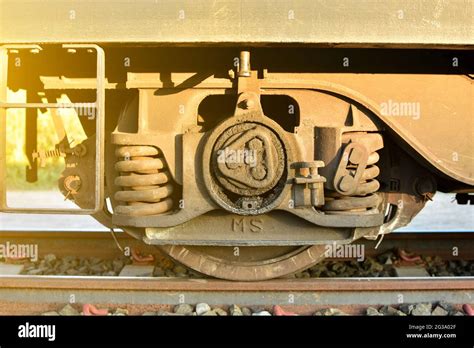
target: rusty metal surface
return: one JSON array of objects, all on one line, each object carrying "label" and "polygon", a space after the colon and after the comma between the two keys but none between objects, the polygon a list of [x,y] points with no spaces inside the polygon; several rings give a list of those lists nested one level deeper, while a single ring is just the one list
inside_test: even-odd
[{"label": "rusty metal surface", "polygon": [[183,44],[209,43],[222,44],[234,43],[258,45],[290,43],[334,46],[338,45],[400,47],[427,46],[465,47],[474,43],[473,28],[473,2],[469,0],[442,1],[406,0],[363,1],[341,0],[302,0],[298,1],[250,0],[181,0],[177,1],[161,0],[90,1],[68,0],[33,1],[1,0],[0,5],[0,43],[58,42],[72,42]]},{"label": "rusty metal surface", "polygon": [[[202,215],[180,225],[166,228],[146,228],[146,236],[144,240],[147,244],[156,245],[208,245],[235,247],[240,246],[260,246],[283,245],[289,246],[326,244],[334,242],[347,243],[352,241],[354,228],[336,228],[319,226],[316,235],[314,224],[304,221],[290,214],[282,212],[271,212],[264,215],[254,216],[244,216],[216,211]],[[294,226],[298,226],[295,230]]]},{"label": "rusty metal surface", "polygon": [[[299,64],[286,63],[268,71],[275,57],[258,49],[256,68],[250,60],[251,52],[246,51],[216,68],[206,60],[194,66],[187,58],[178,65],[166,60],[163,66],[145,65],[153,60],[147,53],[157,51],[151,47],[139,49],[145,60],[132,69],[145,73],[126,73],[112,63],[119,55],[112,55],[110,79],[118,89],[111,92],[117,105],[112,106],[108,127],[111,137],[107,154],[117,148],[116,159],[97,158],[97,163],[107,162],[107,193],[114,208],[112,222],[150,243],[162,245],[160,249],[185,265],[210,276],[241,281],[269,279],[305,269],[324,258],[322,245],[329,239],[343,243],[363,237],[374,239],[408,223],[440,186],[445,191],[451,191],[472,183],[472,142],[459,141],[472,129],[472,79],[461,74],[468,68],[463,68],[458,75],[424,74],[371,74],[330,73],[323,70],[301,69]],[[250,232],[269,233],[268,237],[242,234],[234,236],[236,215],[256,216],[268,214],[247,222]],[[42,78],[55,89],[63,83],[66,88],[85,87],[90,81]],[[391,104],[415,104],[414,114],[392,113]],[[197,73],[187,77],[181,73],[179,86],[174,82],[172,72],[189,69]],[[253,159],[245,156],[219,158],[221,152],[252,152]],[[284,235],[302,223],[314,225],[314,229]],[[201,217],[214,210],[225,214],[222,219],[208,220]],[[248,250],[236,259],[229,246],[245,246]],[[78,190],[78,181],[71,186],[69,182],[75,178],[71,173],[67,184],[70,192]],[[282,109],[274,109],[279,97],[286,98]],[[269,216],[274,209],[284,223]],[[191,51],[200,57],[209,57],[207,52]],[[450,117],[455,117],[461,121],[452,127]],[[221,57],[221,48],[208,51]],[[53,75],[59,73],[53,69],[40,69]],[[418,154],[425,158],[418,162],[414,159]],[[54,55],[55,47],[51,45],[49,53]],[[123,85],[131,90],[124,94]],[[229,50],[223,57],[232,57]],[[117,96],[126,96],[119,102]]]},{"label": "rusty metal surface", "polygon": [[232,248],[214,247],[204,247],[173,245],[163,245],[160,249],[179,262],[201,273],[217,278],[236,281],[257,281],[266,280],[279,277],[308,268],[324,259],[326,249],[324,245],[300,246],[291,248],[284,246],[278,246],[265,249],[265,247],[249,247],[249,250],[243,250],[239,251],[238,257],[235,256]]},{"label": "rusty metal surface", "polygon": [[[180,93],[159,95],[153,95],[152,90],[145,85],[139,91],[138,111],[139,127],[138,133],[120,131],[136,119],[131,114],[122,120],[114,134],[114,143],[144,143],[165,148],[164,153],[170,165],[171,174],[184,173],[190,173],[191,183],[184,182],[182,199],[187,203],[187,207],[170,215],[144,217],[139,219],[126,217],[117,214],[112,218],[116,224],[140,227],[168,227],[176,225],[205,212],[209,209],[207,196],[202,197],[202,181],[213,198],[222,207],[235,213],[259,214],[279,204],[278,208],[286,210],[316,224],[324,226],[374,226],[382,224],[382,217],[379,211],[375,210],[364,216],[348,215],[343,218],[315,213],[311,207],[304,209],[293,209],[287,205],[291,197],[286,197],[289,192],[287,184],[281,195],[275,194],[274,202],[261,209],[241,209],[223,199],[221,194],[213,194],[214,188],[220,186],[207,182],[212,179],[213,173],[209,171],[210,153],[216,139],[229,127],[234,124],[249,122],[260,113],[251,116],[243,114],[229,119],[212,130],[209,136],[201,137],[198,125],[189,126],[197,121],[193,118],[193,112],[207,95],[218,95],[215,90],[199,90],[183,109],[192,111],[186,112],[177,121],[168,117],[170,109],[176,111],[183,102],[183,97]],[[258,122],[268,124],[284,141],[289,162],[308,159],[307,150],[311,142],[310,138],[305,140],[308,146],[301,146],[301,141],[299,135],[289,134],[280,129],[277,124],[265,117],[260,117]],[[176,168],[173,169],[173,153],[175,148],[170,147],[174,134],[179,133],[179,125],[187,128],[183,135],[182,160],[174,162]],[[357,125],[345,127],[345,131],[370,130],[377,129],[365,114],[359,111],[357,118]],[[305,119],[299,127],[298,133],[311,132],[314,124],[314,116],[304,115]],[[263,91],[262,82],[250,78],[253,88],[259,93]],[[197,167],[200,156],[200,146],[204,143],[204,150],[202,168]],[[325,118],[321,121],[334,124],[333,117],[328,116],[329,120]],[[241,77],[238,85],[245,85],[246,77]],[[175,174],[174,178],[178,183],[182,183],[182,179]],[[258,110],[259,101],[253,103]],[[248,98],[240,95],[242,102]],[[341,115],[348,110],[341,108]],[[189,138],[193,139],[191,144],[187,145]],[[251,76],[256,76],[257,72],[253,71]],[[339,100],[333,98],[334,104]],[[236,202],[242,203],[240,197]],[[181,169],[186,165],[186,170]],[[169,142],[163,138],[169,138]],[[237,107],[236,112],[241,108]]]},{"label": "rusty metal surface", "polygon": [[[287,168],[292,159],[293,149],[284,135],[282,130],[277,123],[264,116],[262,112],[254,111],[232,117],[217,126],[207,137],[202,156],[203,180],[211,196],[218,205],[235,214],[250,215],[258,215],[267,212],[281,204],[284,196],[288,189],[285,185],[289,175]],[[237,158],[235,163],[229,163],[230,156],[221,161],[220,153],[226,155],[227,151],[236,154],[242,152],[252,154],[254,163],[247,163],[245,158]],[[236,194],[240,197],[236,200],[230,198],[232,194]],[[229,139],[234,142],[225,143]],[[230,190],[230,194],[225,193]]]},{"label": "rusty metal surface", "polygon": [[[325,90],[347,96],[363,105],[373,112],[390,128],[401,136],[404,140],[427,160],[432,166],[455,179],[474,186],[473,168],[472,163],[474,144],[474,138],[468,135],[474,128],[474,119],[470,116],[474,108],[474,80],[462,75],[427,75],[393,74],[318,74],[310,75],[304,74],[293,76],[292,80],[273,79],[269,73],[268,79],[264,84],[268,83],[267,88]],[[420,106],[420,114],[396,114],[384,113],[382,108],[392,102],[412,102]],[[436,94],[436,102],[432,101]]]},{"label": "rusty metal surface", "polygon": [[[265,79],[261,80],[262,94],[278,94],[284,93],[298,99],[301,110],[322,109],[322,106],[315,106],[314,102],[325,102],[310,91],[321,90],[347,96],[366,107],[392,129],[435,168],[455,179],[470,185],[474,183],[471,160],[474,139],[465,133],[473,129],[472,117],[468,117],[474,108],[473,103],[473,80],[467,76],[459,75],[401,74],[343,74],[339,73],[323,74],[289,74],[274,72],[268,72]],[[150,107],[153,113],[168,114],[176,113],[176,107],[171,106],[174,99],[179,99],[187,110],[193,110],[199,94],[205,95],[222,93],[232,87],[232,80],[212,76],[202,79],[197,85],[191,83],[196,73],[171,73],[171,84],[165,83],[167,77],[159,73],[128,73],[127,86],[131,88],[146,88],[151,95],[151,88],[162,88],[169,92],[169,86],[177,86],[176,95],[162,95],[161,111],[157,109],[153,101]],[[383,115],[382,106],[390,102],[407,104],[414,103],[420,106],[420,115]],[[161,137],[165,153],[176,151],[176,145],[171,136],[178,129],[170,124],[167,128],[159,129],[153,126],[154,138]],[[45,88],[65,88],[69,86],[76,88],[81,79],[57,79],[45,78]],[[181,167],[172,156],[168,156],[167,161],[174,178],[181,184]],[[88,82],[82,88],[93,88],[92,83]],[[441,141],[450,144],[447,146],[439,146]],[[432,102],[432,95],[436,95],[436,103]],[[191,87],[195,89],[182,90]],[[205,88],[210,88],[206,93]]]},{"label": "rusty metal surface", "polygon": [[22,308],[34,309],[38,304],[61,304],[74,292],[79,303],[92,303],[104,305],[119,304],[174,306],[184,299],[188,304],[203,303],[227,306],[232,303],[249,306],[254,305],[272,306],[277,305],[285,305],[297,309],[299,313],[312,314],[316,308],[329,305],[346,306],[399,304],[398,301],[402,296],[404,303],[437,302],[441,299],[449,303],[458,304],[471,303],[474,295],[474,281],[473,277],[459,278],[419,279],[413,278],[383,279],[377,278],[361,279],[277,280],[255,283],[241,283],[220,281],[151,279],[147,278],[119,279],[84,277],[31,277],[12,276],[0,278],[0,310],[5,311],[16,308],[20,302]]},{"label": "rusty metal surface", "polygon": [[[297,133],[307,127],[310,135],[315,124],[314,116],[307,116],[307,122],[288,130],[264,113],[260,95],[262,91],[259,72],[251,68],[249,51],[242,51],[236,69],[237,77],[235,81],[237,94],[232,114],[209,129],[200,125],[193,108],[189,111],[183,110],[184,117],[176,121],[166,114],[158,118],[156,114],[168,109],[161,102],[167,99],[179,110],[183,104],[179,94],[167,93],[157,93],[142,87],[138,91],[138,111],[134,113],[127,112],[120,120],[114,134],[114,143],[139,146],[148,141],[157,141],[152,145],[162,149],[163,139],[157,138],[150,139],[149,134],[182,135],[183,145],[181,156],[182,160],[174,163],[189,166],[196,172],[194,192],[189,193],[190,186],[183,180],[184,187],[181,195],[177,197],[184,205],[166,214],[161,212],[145,217],[124,216],[123,211],[117,211],[112,220],[119,225],[145,227],[146,242],[160,245],[163,251],[181,263],[204,274],[223,279],[242,281],[266,280],[302,270],[322,260],[326,249],[316,239],[322,241],[334,238],[326,227],[375,227],[369,232],[374,234],[383,222],[384,200],[370,210],[362,209],[345,212],[321,213],[311,204],[295,206],[292,201],[291,187],[309,179],[299,175],[293,180],[288,180],[295,175],[290,169],[296,170],[294,163],[305,163],[312,160],[306,149],[315,145],[311,137],[303,139]],[[207,201],[209,197],[223,209],[237,215],[261,215],[276,209],[284,210],[316,225],[314,231],[315,238],[308,242],[307,237],[296,235],[285,238],[286,228],[269,229],[256,219],[250,222],[251,230],[270,233],[267,238],[248,235],[233,236],[226,233],[226,226],[198,223],[198,211],[204,212],[198,200]],[[355,130],[380,130],[367,114],[361,112],[351,117],[354,121],[333,125],[341,134]],[[248,245],[252,251],[238,256],[222,246]],[[364,191],[365,179],[357,177],[356,185],[361,185],[361,190],[353,192],[358,195],[372,194],[380,186]],[[347,146],[340,137],[335,150],[328,156],[332,162],[339,160],[339,148]],[[364,151],[366,158],[362,166],[375,163],[379,155]],[[190,138],[200,141],[198,146],[185,147],[184,139]],[[208,95],[200,93],[192,100],[199,106]],[[196,214],[192,221],[185,221],[188,210]],[[238,151],[252,154],[253,161],[249,160],[249,156],[236,156]],[[363,161],[351,153],[352,164]],[[167,152],[164,157],[174,157],[177,153]],[[337,243],[347,242],[348,238],[338,238]],[[198,189],[203,183],[208,194]],[[370,150],[375,151],[381,148],[381,144]],[[120,164],[130,165],[130,159]],[[117,195],[120,191],[115,196],[115,200],[124,200]],[[140,204],[149,204],[142,198]],[[363,127],[363,119],[369,126]],[[364,234],[358,232],[353,238]],[[187,233],[191,227],[193,235]],[[321,183],[327,178],[319,178]],[[375,154],[376,160],[370,160]],[[212,247],[195,247],[203,245]]]},{"label": "rusty metal surface", "polygon": [[[48,232],[0,231],[0,243],[4,244],[8,242],[15,244],[37,244],[40,257],[53,253],[59,257],[74,255],[78,257],[97,257],[107,259],[123,255],[116,245],[109,233],[99,232],[81,232],[77,231],[63,232]],[[452,246],[457,246],[463,259],[474,260],[474,239],[472,233],[434,233],[420,232],[418,233],[393,233],[385,236],[378,249],[374,249],[376,242],[360,239],[358,243],[364,244],[366,256],[371,257],[395,249],[403,249],[419,255],[437,255],[444,259],[451,260],[459,259],[459,256],[453,256]],[[143,253],[152,254],[157,256],[162,255],[157,247],[145,244],[125,233],[116,233],[117,239],[121,245],[136,248]]]},{"label": "rusty metal surface", "polygon": [[[296,99],[301,109],[312,113],[320,108],[324,110],[324,106],[315,106],[315,102],[328,103],[314,91],[322,91],[346,96],[366,107],[376,115],[434,167],[449,176],[470,185],[474,185],[472,163],[474,139],[468,135],[474,128],[473,118],[469,116],[474,108],[474,80],[462,75],[396,74],[343,74],[339,73],[323,74],[286,74],[275,72],[268,72],[265,79],[261,80],[260,85],[263,94],[286,94]],[[415,103],[420,106],[420,115],[392,115],[382,113],[382,106],[390,102],[395,103]],[[137,87],[165,88],[159,75],[145,83],[149,74],[134,74],[133,80]],[[203,81],[202,85],[224,90],[231,87],[231,83],[221,79],[210,78]],[[174,85],[180,85],[192,75],[175,74]],[[190,105],[186,105],[186,109],[193,109],[192,103],[197,100],[189,100]],[[448,142],[449,146],[438,146],[442,142]],[[431,98],[436,94],[436,104]]]},{"label": "rusty metal surface", "polygon": [[391,292],[404,290],[409,291],[436,290],[469,290],[474,291],[474,277],[401,278],[388,279],[378,278],[325,279],[275,280],[270,280],[263,282],[231,282],[220,280],[208,280],[200,279],[180,280],[161,278],[146,278],[136,277],[130,278],[122,277],[118,278],[110,277],[79,277],[57,276],[0,276],[0,289],[19,289],[23,288],[50,289],[92,289],[104,291],[123,290],[170,291],[177,290],[200,291],[229,291],[234,292],[257,291],[282,291],[337,292],[360,291],[378,292],[387,291]]}]

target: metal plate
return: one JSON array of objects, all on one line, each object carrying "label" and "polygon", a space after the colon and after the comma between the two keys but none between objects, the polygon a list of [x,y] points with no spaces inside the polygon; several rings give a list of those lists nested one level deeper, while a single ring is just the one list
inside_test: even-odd
[{"label": "metal plate", "polygon": [[286,43],[353,46],[382,46],[386,47],[435,46],[456,47],[474,44],[473,25],[473,0],[438,1],[412,0],[382,0],[375,2],[371,0],[287,0],[283,1],[267,0],[175,0],[120,0],[108,1],[52,0],[48,1],[0,0],[0,43],[60,42],[77,43],[83,42],[120,43],[130,42],[151,43],[251,43],[257,45],[276,43],[281,44]]},{"label": "metal plate", "polygon": [[201,216],[181,225],[168,228],[147,228],[145,241],[149,244],[160,245],[201,245],[224,246],[265,246],[274,245],[294,246],[324,244],[329,244],[336,241],[342,243],[352,241],[352,228],[334,228],[317,226],[285,212],[272,212],[265,215],[255,216],[242,216],[216,211]]}]

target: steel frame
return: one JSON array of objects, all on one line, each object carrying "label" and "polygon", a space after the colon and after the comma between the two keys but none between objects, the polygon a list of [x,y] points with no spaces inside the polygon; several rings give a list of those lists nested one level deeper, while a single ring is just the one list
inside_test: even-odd
[{"label": "steel frame", "polygon": [[37,45],[5,45],[0,47],[0,148],[0,208],[1,212],[47,214],[82,214],[87,215],[97,213],[103,209],[104,195],[104,163],[103,158],[104,150],[105,116],[105,54],[103,49],[97,45],[93,44],[65,44],[61,46],[65,49],[94,49],[97,55],[96,82],[96,102],[90,103],[96,110],[96,151],[95,158],[96,164],[94,173],[96,186],[95,191],[94,207],[89,209],[59,209],[37,208],[16,208],[8,207],[6,197],[6,110],[12,108],[18,109],[59,108],[70,108],[81,107],[85,103],[10,103],[7,101],[8,79],[8,54],[10,50],[34,50],[38,52],[42,50],[41,46]]}]

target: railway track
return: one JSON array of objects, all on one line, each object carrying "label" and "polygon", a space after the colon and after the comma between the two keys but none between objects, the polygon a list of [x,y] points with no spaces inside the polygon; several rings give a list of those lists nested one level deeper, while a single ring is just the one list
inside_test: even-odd
[{"label": "railway track", "polygon": [[[90,232],[74,231],[60,232],[38,231],[0,231],[0,245],[8,242],[12,244],[33,244],[38,245],[39,257],[51,253],[59,256],[72,255],[84,257],[93,257],[112,258],[122,254],[110,234],[106,232]],[[474,259],[474,240],[471,233],[462,232],[452,233],[441,233],[418,232],[414,233],[394,233],[386,235],[382,243],[375,249],[377,241],[362,240],[357,242],[365,246],[365,256],[374,256],[397,248],[407,250],[416,254],[440,256],[444,259]],[[156,247],[147,245],[135,239],[124,233],[118,232],[116,236],[120,245],[138,249],[144,253],[160,255],[159,251]],[[456,252],[453,256],[453,247],[457,248]]]},{"label": "railway track", "polygon": [[54,309],[68,302],[73,295],[74,302],[80,304],[91,303],[105,308],[127,307],[131,308],[131,314],[150,311],[169,310],[179,303],[207,303],[213,306],[227,306],[231,304],[237,304],[241,306],[258,306],[269,309],[275,305],[279,305],[299,314],[311,314],[320,308],[337,307],[350,314],[361,314],[367,306],[398,305],[405,303],[433,303],[441,301],[460,305],[473,302],[474,296],[474,277],[444,278],[396,278],[390,279],[378,278],[275,280],[253,283],[216,280],[191,280],[156,278],[88,277],[38,276],[0,276],[0,315],[39,313]]},{"label": "railway track", "polygon": [[[279,305],[299,314],[310,314],[325,308],[336,307],[348,314],[365,314],[367,306],[397,306],[404,303],[436,303],[442,300],[455,306],[458,310],[462,310],[462,305],[474,301],[474,277],[437,277],[383,278],[377,277],[286,279],[280,279],[261,282],[232,282],[206,278],[138,277],[27,275],[0,275],[0,315],[15,314],[39,314],[57,309],[72,301],[77,306],[88,303],[111,309],[127,307],[130,314],[165,311],[172,312],[175,305],[182,303],[206,303],[212,306],[224,307],[234,304],[271,310],[274,305]],[[29,232],[5,231],[0,234],[0,243],[37,244],[40,258],[52,253],[61,258],[70,256],[109,259],[123,255],[110,234],[101,232]],[[389,234],[377,250],[373,241],[364,241],[366,257],[371,257],[396,249],[408,250],[413,253],[424,255],[437,255],[447,259],[474,260],[474,242],[468,233],[424,233],[422,240],[419,233]],[[157,259],[162,256],[156,248],[144,245],[122,233],[117,233],[117,240],[120,245],[139,249],[141,254],[152,254]],[[453,246],[457,246],[458,254],[453,256]]]}]

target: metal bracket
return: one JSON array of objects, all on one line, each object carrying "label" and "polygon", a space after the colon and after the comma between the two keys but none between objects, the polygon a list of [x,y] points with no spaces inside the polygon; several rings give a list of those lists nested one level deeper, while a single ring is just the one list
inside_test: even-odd
[{"label": "metal bracket", "polygon": [[[343,195],[351,195],[355,192],[364,172],[368,159],[368,154],[366,149],[363,145],[356,143],[350,143],[345,148],[334,178],[333,184],[336,191]],[[349,163],[350,163],[357,168],[353,170],[348,170]]]},{"label": "metal bracket", "polygon": [[[324,205],[324,183],[326,182],[326,178],[318,174],[318,168],[324,167],[324,161],[315,161],[313,162],[296,162],[291,164],[291,168],[296,171],[293,181],[293,198],[295,207],[306,206],[320,206]],[[310,172],[306,175],[302,172],[305,170]]]},{"label": "metal bracket", "polygon": [[10,51],[29,50],[33,53],[39,53],[43,48],[38,45],[5,45],[0,47],[0,211],[5,212],[25,213],[64,214],[93,214],[102,210],[104,202],[104,163],[103,158],[104,150],[105,108],[105,54],[102,48],[94,44],[65,44],[61,46],[71,52],[75,52],[75,49],[80,49],[95,50],[97,55],[96,74],[96,101],[92,103],[87,103],[87,106],[95,108],[96,112],[96,153],[95,160],[96,164],[94,173],[95,177],[95,188],[94,207],[90,209],[53,209],[43,208],[39,209],[21,208],[14,208],[8,207],[6,197],[6,110],[11,108],[26,109],[35,109],[44,108],[48,109],[61,108],[83,108],[86,103],[11,103],[7,102],[7,95],[8,55]]}]

